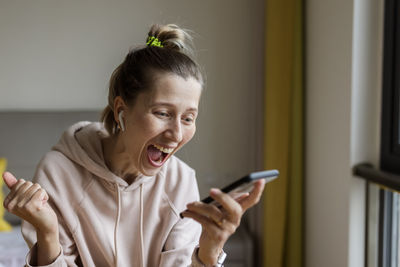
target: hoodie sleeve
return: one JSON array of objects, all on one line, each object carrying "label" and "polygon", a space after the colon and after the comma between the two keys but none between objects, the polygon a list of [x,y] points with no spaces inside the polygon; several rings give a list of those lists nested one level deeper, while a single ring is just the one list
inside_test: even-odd
[{"label": "hoodie sleeve", "polygon": [[[164,249],[161,255],[160,267],[181,266],[187,266],[196,267],[205,266],[198,260],[197,253],[197,248],[201,232],[201,225],[192,219],[187,218],[181,219],[179,213],[185,209],[187,204],[199,200],[199,193],[194,169],[187,170],[185,167],[185,171],[178,172],[179,179],[169,192],[166,192],[173,206],[172,208],[175,212],[178,220],[170,232],[164,245]],[[172,177],[168,177],[169,180]]]},{"label": "hoodie sleeve", "polygon": [[[61,251],[60,255],[56,258],[54,262],[50,264],[44,266],[53,267],[72,267],[79,266],[76,262],[79,258],[77,251],[76,246],[72,238],[69,238],[69,234],[65,231],[65,229],[59,221],[59,228]],[[32,265],[32,262],[36,262],[37,256],[37,247],[36,232],[33,226],[27,222],[23,220],[22,227],[22,233],[30,249],[26,258],[26,267],[32,267],[38,265]]]},{"label": "hoodie sleeve", "polygon": [[[54,267],[70,267],[79,266],[80,258],[71,230],[71,225],[68,225],[60,211],[62,209],[71,208],[65,206],[65,203],[69,203],[72,201],[65,201],[65,192],[60,192],[58,187],[60,187],[58,177],[65,174],[57,170],[57,164],[54,164],[54,160],[49,160],[49,153],[51,158],[57,157],[61,156],[56,152],[49,152],[42,160],[39,164],[34,177],[33,181],[38,183],[45,189],[49,196],[48,202],[56,214],[58,219],[59,229],[59,239],[61,247],[61,252],[54,262],[45,266]],[[23,220],[22,227],[22,234],[30,250],[26,258],[26,266],[28,267],[32,266],[30,262],[36,262],[37,252],[37,244],[36,229],[29,223]],[[70,222],[74,220],[72,218],[68,218]]]},{"label": "hoodie sleeve", "polygon": [[179,266],[194,266],[192,267],[205,266],[199,262],[197,256],[196,249],[201,231],[201,226],[196,222],[192,220],[188,219],[182,219],[176,224],[174,228],[171,232],[169,236],[165,247],[165,251],[163,251],[161,256],[160,267]]}]

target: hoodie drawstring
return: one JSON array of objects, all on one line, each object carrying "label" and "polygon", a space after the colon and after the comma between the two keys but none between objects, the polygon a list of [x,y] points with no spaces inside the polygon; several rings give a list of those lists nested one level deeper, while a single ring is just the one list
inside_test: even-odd
[{"label": "hoodie drawstring", "polygon": [[114,232],[114,238],[115,260],[115,266],[118,266],[118,254],[117,243],[118,229],[120,220],[121,206],[121,193],[118,184],[115,184],[117,189],[117,197],[118,201],[117,214],[116,222]]},{"label": "hoodie drawstring", "polygon": [[143,235],[143,184],[144,183],[140,184],[140,239],[141,249],[140,247],[141,255],[141,266],[144,267],[144,252]]}]

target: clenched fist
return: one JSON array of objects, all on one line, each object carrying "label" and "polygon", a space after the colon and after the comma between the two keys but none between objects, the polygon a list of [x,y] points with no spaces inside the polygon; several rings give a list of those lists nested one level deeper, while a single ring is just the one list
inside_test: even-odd
[{"label": "clenched fist", "polygon": [[56,214],[47,202],[49,198],[46,192],[39,184],[21,179],[17,180],[14,175],[8,172],[4,172],[3,177],[6,184],[11,191],[5,198],[3,204],[6,209],[10,212],[32,224],[38,232],[45,233],[56,233],[58,230],[58,222]]}]

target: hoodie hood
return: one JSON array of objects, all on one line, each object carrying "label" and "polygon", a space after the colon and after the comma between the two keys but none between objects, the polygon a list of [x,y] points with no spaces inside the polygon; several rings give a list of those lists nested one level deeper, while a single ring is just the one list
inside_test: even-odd
[{"label": "hoodie hood", "polygon": [[144,182],[146,176],[140,175],[132,184],[128,184],[125,180],[111,172],[105,164],[101,140],[109,136],[109,135],[101,122],[93,122],[83,121],[75,124],[70,127],[65,131],[57,144],[53,148],[53,150],[59,151],[71,160],[80,165],[98,177],[125,189],[134,189]]},{"label": "hoodie hood", "polygon": [[140,262],[142,267],[144,266],[143,233],[143,190],[144,176],[139,176],[130,186],[126,181],[112,173],[105,164],[101,140],[109,135],[101,122],[94,123],[88,122],[80,122],[73,125],[65,131],[60,140],[52,149],[62,153],[71,160],[80,165],[96,176],[107,181],[117,193],[116,195],[117,213],[115,220],[114,233],[114,260],[115,266],[118,266],[119,261],[118,244],[118,235],[121,216],[122,205],[121,198],[121,191],[129,191],[140,187],[140,197],[139,201],[140,213],[139,223],[140,251],[141,258]]}]

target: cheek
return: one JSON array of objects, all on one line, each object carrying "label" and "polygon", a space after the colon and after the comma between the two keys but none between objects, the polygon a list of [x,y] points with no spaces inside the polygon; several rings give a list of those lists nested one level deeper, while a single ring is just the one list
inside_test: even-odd
[{"label": "cheek", "polygon": [[162,126],[160,122],[159,122],[151,116],[143,116],[136,121],[138,122],[134,125],[132,125],[134,130],[139,131],[138,133],[137,131],[137,135],[140,135],[140,137],[145,139],[147,138],[151,138],[151,137],[162,129]]},{"label": "cheek", "polygon": [[153,129],[154,129],[148,121],[144,120],[136,120],[135,123],[132,123],[125,137],[125,145],[131,153],[138,153],[142,148],[143,150],[143,145],[146,143],[153,133]]},{"label": "cheek", "polygon": [[193,128],[187,129],[187,131],[185,131],[183,138],[183,144],[184,144],[190,141],[193,137],[196,131],[196,126],[191,127]]}]

